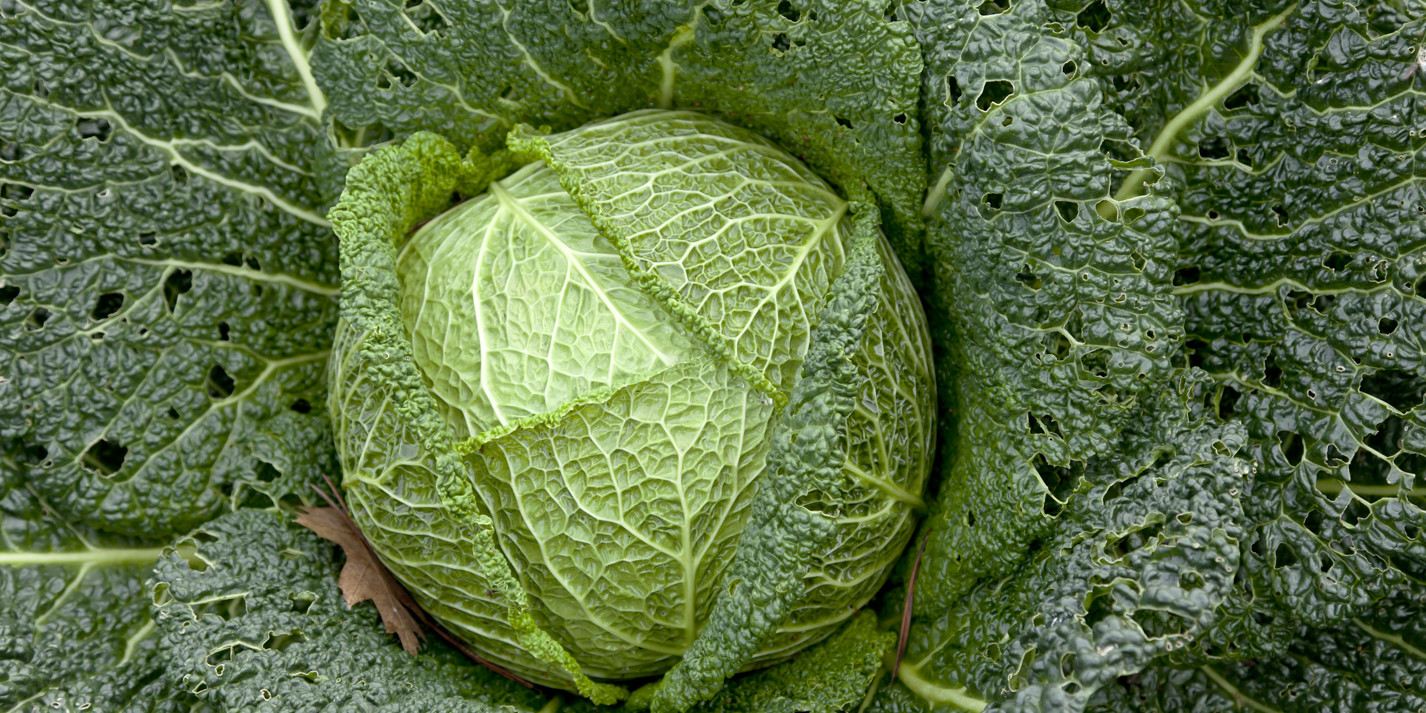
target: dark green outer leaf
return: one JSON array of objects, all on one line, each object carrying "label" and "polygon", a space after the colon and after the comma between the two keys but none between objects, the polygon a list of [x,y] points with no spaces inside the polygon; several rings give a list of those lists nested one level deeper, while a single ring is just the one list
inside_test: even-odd
[{"label": "dark green outer leaf", "polygon": [[1112,144],[1128,142],[1128,126],[1102,107],[1098,83],[1064,71],[1084,55],[1074,44],[1043,30],[1047,8],[1031,0],[997,14],[994,3],[906,4],[902,9],[916,29],[926,57],[924,119],[931,133],[929,153],[938,180],[928,197],[931,252],[937,260],[935,318],[945,323],[939,360],[951,372],[942,401],[953,413],[938,501],[934,504],[916,604],[918,615],[938,615],[982,576],[1003,574],[1023,558],[1031,542],[1046,531],[1088,460],[1109,451],[1143,395],[1163,388],[1182,339],[1182,313],[1169,289],[1175,253],[1174,205],[1156,195],[1107,203],[1118,170],[1107,154]]},{"label": "dark green outer leaf", "polygon": [[[1258,466],[1239,491],[1245,523],[1238,582],[1196,644],[1167,654],[1155,666],[1099,690],[1096,710],[1421,710],[1419,603],[1412,594],[1423,572],[1420,472],[1426,470],[1420,325],[1426,324],[1422,283],[1423,222],[1419,208],[1422,99],[1412,67],[1425,26],[1406,24],[1384,5],[1364,9],[1328,2],[1256,7],[1210,3],[1167,6],[1111,3],[1057,4],[1042,28],[1080,44],[1088,56],[1063,70],[1101,83],[1110,109],[1121,112],[1167,175],[1150,190],[1183,206],[1182,218],[1164,227],[1181,233],[1175,290],[1186,316],[1190,361],[1215,379],[1206,404],[1248,437],[1240,456]],[[966,684],[993,654],[969,649],[959,663],[942,647],[940,677]],[[879,699],[873,711],[919,710],[927,704],[897,687]],[[1113,187],[1122,208],[1154,175],[1138,171]],[[979,8],[976,30],[999,21],[998,4]],[[1109,148],[1119,158],[1133,158],[1133,146]],[[1074,512],[1078,492],[1060,517]]]},{"label": "dark green outer leaf", "polygon": [[1144,136],[1154,136],[1155,158],[1164,163],[1182,209],[1180,261],[1174,289],[1184,306],[1191,359],[1220,382],[1215,401],[1220,415],[1249,429],[1248,457],[1260,466],[1245,502],[1255,526],[1247,556],[1255,609],[1328,627],[1369,608],[1397,584],[1426,575],[1422,475],[1426,470],[1426,332],[1426,209],[1422,200],[1426,138],[1418,125],[1426,110],[1420,67],[1412,71],[1426,26],[1419,20],[1405,24],[1385,3],[1361,8],[1338,2],[1277,3],[1248,8],[1189,3],[1161,15],[1130,5],[1116,8],[1101,34],[1084,33],[1093,72],[1116,75],[1114,103]]},{"label": "dark green outer leaf", "polygon": [[1224,601],[1237,587],[1244,514],[1239,500],[1250,466],[1231,455],[1244,441],[1241,428],[1219,426],[1192,407],[1208,377],[1193,371],[1143,404],[1114,450],[1090,464],[1050,531],[1025,565],[1005,577],[985,580],[937,617],[917,617],[899,680],[928,702],[999,711],[1079,711],[1102,688],[1196,642],[1221,621]]},{"label": "dark green outer leaf", "polygon": [[[148,615],[149,599],[145,582],[161,549],[146,541],[110,536],[64,522],[11,471],[0,473],[0,603],[0,708],[7,713],[102,711],[109,713],[200,713],[211,710],[183,692],[170,689],[162,679],[165,657]],[[10,465],[7,453],[1,463]]]},{"label": "dark green outer leaf", "polygon": [[546,697],[473,665],[444,645],[430,640],[416,658],[409,655],[383,629],[373,608],[364,604],[348,610],[336,585],[338,566],[331,544],[274,512],[243,509],[210,522],[179,542],[178,549],[193,548],[192,555],[170,550],[159,562],[155,572],[153,616],[168,657],[166,684],[190,692],[221,711],[278,710],[293,712],[344,710],[387,711],[457,711],[465,713],[541,710]]},{"label": "dark green outer leaf", "polygon": [[285,5],[238,1],[178,9],[149,3],[25,2],[6,0],[0,20],[0,200],[0,440],[22,455],[12,464],[60,515],[86,526],[156,536],[182,531],[260,491],[271,501],[298,490],[332,464],[321,376],[335,318],[336,250],[321,211],[345,168],[317,122],[324,101],[290,57],[302,54]]},{"label": "dark green outer leaf", "polygon": [[597,118],[653,107],[708,110],[780,142],[847,193],[868,186],[882,209],[889,240],[917,284],[923,265],[922,222],[917,209],[924,189],[921,141],[916,114],[920,54],[905,24],[885,21],[878,3],[823,0],[796,4],[768,2],[651,5],[571,2],[471,3],[431,0],[410,7],[391,0],[359,0],[332,6],[312,58],[317,76],[332,101],[332,115],[339,124],[403,136],[418,130],[435,131],[463,147],[500,148],[506,132],[520,122],[565,131]]},{"label": "dark green outer leaf", "polygon": [[1095,713],[1116,713],[1127,710],[1163,713],[1225,713],[1229,711],[1255,711],[1259,713],[1353,713],[1363,710],[1379,713],[1417,713],[1426,708],[1426,623],[1419,594],[1402,587],[1374,606],[1368,614],[1322,628],[1303,627],[1294,632],[1295,642],[1280,656],[1212,664],[1191,670],[1157,668],[1108,688],[1092,709]]}]

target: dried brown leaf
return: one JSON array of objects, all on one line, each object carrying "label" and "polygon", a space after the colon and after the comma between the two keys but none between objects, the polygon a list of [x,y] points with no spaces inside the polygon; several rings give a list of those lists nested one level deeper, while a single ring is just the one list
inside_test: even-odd
[{"label": "dried brown leaf", "polygon": [[339,545],[346,552],[347,560],[339,577],[339,586],[348,607],[369,599],[376,605],[388,633],[397,634],[407,652],[415,656],[424,640],[421,625],[428,627],[449,645],[473,661],[510,680],[529,688],[535,688],[532,684],[509,671],[482,658],[431,619],[383,564],[350,516],[345,502],[331,480],[323,475],[331,494],[314,486],[314,490],[331,506],[324,508],[305,507],[296,521],[320,536]]},{"label": "dried brown leaf", "polygon": [[296,522],[311,530],[318,535],[339,545],[346,554],[346,562],[341,571],[338,584],[348,608],[364,601],[371,601],[377,608],[387,632],[397,634],[404,650],[413,655],[417,653],[424,640],[422,625],[427,617],[409,594],[382,564],[356,525],[346,513],[335,507],[304,507]]}]

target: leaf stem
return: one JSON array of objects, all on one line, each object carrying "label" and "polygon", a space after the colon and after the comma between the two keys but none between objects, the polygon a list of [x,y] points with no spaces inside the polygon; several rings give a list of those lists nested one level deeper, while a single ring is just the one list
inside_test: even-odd
[{"label": "leaf stem", "polygon": [[70,552],[20,552],[0,553],[0,565],[22,566],[45,565],[57,566],[138,564],[155,562],[162,553],[164,548],[133,548],[131,549],[98,549]]},{"label": "leaf stem", "polygon": [[914,666],[905,666],[898,671],[897,679],[919,697],[936,704],[948,704],[972,713],[979,713],[987,707],[988,701],[969,694],[967,688],[950,688],[938,685],[920,676],[918,668]]},{"label": "leaf stem", "polygon": [[[1149,149],[1148,154],[1156,163],[1160,163],[1168,153],[1180,133],[1240,86],[1251,74],[1264,49],[1264,37],[1274,29],[1281,26],[1283,22],[1298,6],[1294,3],[1281,12],[1253,28],[1248,51],[1241,62],[1227,75],[1168,121]],[[1130,173],[1114,198],[1117,202],[1140,196],[1145,180],[1152,169],[1137,169]]]},{"label": "leaf stem", "polygon": [[265,0],[271,14],[282,44],[288,54],[307,91],[311,105],[320,118],[328,103],[325,95],[317,83],[308,60],[308,56],[296,36],[293,20],[286,0]]}]

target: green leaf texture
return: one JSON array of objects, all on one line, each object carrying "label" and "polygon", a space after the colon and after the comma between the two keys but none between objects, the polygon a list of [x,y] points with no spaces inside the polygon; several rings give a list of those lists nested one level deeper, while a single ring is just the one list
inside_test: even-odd
[{"label": "green leaf texture", "polygon": [[[1170,16],[1119,7],[1089,46],[1091,71],[1131,78],[1143,91],[1124,90],[1113,100],[1142,136],[1155,136],[1150,151],[1163,164],[1182,210],[1180,255],[1174,290],[1184,307],[1191,363],[1209,372],[1219,384],[1214,400],[1221,417],[1243,425],[1251,435],[1245,455],[1260,467],[1245,500],[1254,525],[1246,562],[1257,607],[1295,631],[1294,618],[1324,627],[1369,610],[1399,583],[1418,580],[1426,570],[1421,476],[1426,470],[1426,368],[1421,357],[1426,318],[1426,222],[1423,218],[1422,130],[1415,125],[1426,106],[1415,64],[1426,25],[1398,16],[1389,5],[1357,7],[1336,2],[1269,3],[1228,11],[1211,4],[1180,4]],[[1172,37],[1178,46],[1139,39]],[[1120,39],[1134,50],[1109,51]],[[1164,61],[1167,52],[1192,61]]]},{"label": "green leaf texture", "polygon": [[982,576],[1004,574],[1053,523],[1087,461],[1110,450],[1142,397],[1164,387],[1182,340],[1182,313],[1169,285],[1177,249],[1173,225],[1176,207],[1156,195],[1109,202],[1117,167],[1106,153],[1107,145],[1130,139],[1126,123],[1103,108],[1099,83],[1069,71],[1084,54],[1074,43],[1040,29],[1048,14],[1037,2],[1022,2],[1001,13],[993,3],[908,4],[902,9],[916,28],[926,55],[925,100],[931,165],[939,177],[927,200],[932,251],[938,268],[934,307],[946,324],[941,361],[950,372],[945,398],[956,419],[946,441],[947,451],[918,586],[917,612],[934,616]]},{"label": "green leaf texture", "polygon": [[[747,665],[784,656],[850,613],[848,602],[865,603],[885,578],[884,554],[901,550],[910,534],[910,504],[917,504],[932,450],[930,349],[913,293],[877,236],[876,215],[825,193],[805,195],[822,182],[802,175],[779,175],[794,167],[764,158],[775,150],[747,136],[741,158],[727,142],[746,134],[707,129],[693,141],[677,128],[666,136],[649,136],[637,115],[531,144],[569,180],[565,184],[598,226],[630,254],[630,270],[651,294],[670,295],[671,311],[693,327],[719,356],[784,390],[802,370],[767,456],[767,479],[760,487],[727,579],[735,583],[719,594],[708,624],[653,701],[655,710],[684,708],[715,693],[725,679]],[[677,195],[686,188],[660,171],[646,178],[621,165],[617,146],[663,152],[659,161],[695,165],[700,194],[713,197],[706,207],[693,207],[660,198],[656,189]],[[809,240],[837,219],[840,243],[818,246]],[[728,204],[754,208],[746,222],[723,217]],[[788,220],[805,211],[822,211],[815,221]],[[823,303],[815,320],[808,312],[810,301]],[[517,133],[511,145],[522,148],[527,141]],[[778,190],[755,190],[764,180]],[[841,275],[828,287],[828,273]]]},{"label": "green leaf texture", "polygon": [[669,305],[668,309],[715,353],[776,402],[785,403],[807,351],[818,302],[845,267],[849,204],[830,185],[765,138],[692,112],[653,112],[628,114],[547,138],[529,138],[522,129],[511,134],[511,148],[536,154],[560,175],[573,199],[589,214],[593,224],[627,255],[629,273],[647,293]]},{"label": "green leaf texture", "polygon": [[658,302],[630,282],[617,250],[595,229],[560,185],[557,174],[535,162],[491,185],[488,191],[432,219],[399,249],[396,266],[401,283],[401,312],[415,358],[458,437],[490,437],[529,418],[554,411],[570,401],[637,382],[698,354],[699,346],[667,320]]},{"label": "green leaf texture", "polygon": [[211,709],[164,682],[165,654],[148,613],[149,599],[146,581],[162,548],[147,541],[104,534],[62,520],[32,489],[16,478],[17,467],[0,473],[0,600],[6,603],[0,610],[0,711],[11,713],[106,711],[121,713],[200,713]]},{"label": "green leaf texture", "polygon": [[293,14],[283,3],[214,3],[178,8],[143,2],[7,2],[0,16],[0,63],[6,68],[0,93],[0,440],[24,456],[9,463],[58,514],[76,525],[157,537],[182,531],[225,509],[251,501],[268,503],[301,489],[332,463],[321,378],[336,314],[337,253],[322,212],[346,168],[317,120],[326,102],[313,83]]},{"label": "green leaf texture", "polygon": [[[338,705],[342,710],[531,713],[554,710],[587,713],[597,710],[586,701],[568,700],[519,685],[473,664],[436,640],[428,641],[419,656],[410,656],[383,630],[374,609],[364,603],[349,610],[333,585],[340,564],[335,547],[275,513],[249,510],[222,516],[184,538],[159,559],[153,582],[153,610],[158,632],[149,639],[170,647],[169,668],[157,682],[182,695],[183,711],[327,711]],[[892,643],[888,634],[875,628],[873,617],[865,613],[795,661],[732,682],[721,697],[698,711],[815,711],[819,713],[854,710],[879,672],[881,657]],[[133,710],[169,710],[158,706]]]}]

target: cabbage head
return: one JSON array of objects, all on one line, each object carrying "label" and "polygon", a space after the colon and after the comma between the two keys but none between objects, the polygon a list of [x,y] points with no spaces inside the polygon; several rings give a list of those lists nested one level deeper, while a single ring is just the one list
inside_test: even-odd
[{"label": "cabbage head", "polygon": [[788,466],[771,463],[782,438],[783,461],[796,461],[818,434],[786,423],[821,323],[847,321],[830,293],[855,258],[860,224],[873,274],[858,340],[826,344],[849,368],[839,377],[802,395],[815,416],[824,391],[845,390],[849,412],[834,424],[832,466],[795,504],[829,525],[829,545],[809,557],[791,611],[738,667],[770,665],[827,636],[874,596],[911,536],[934,448],[934,389],[929,336],[919,299],[876,226],[876,209],[850,199],[777,145],[744,129],[692,112],[645,111],[546,136],[523,126],[510,133],[508,153],[460,156],[439,136],[420,134],[357,167],[350,185],[391,189],[346,197],[333,216],[343,241],[343,317],[332,359],[330,401],[350,511],[384,562],[429,613],[479,654],[534,681],[613,700],[601,681],[657,676],[677,664],[707,624],[749,521],[758,487]]}]

